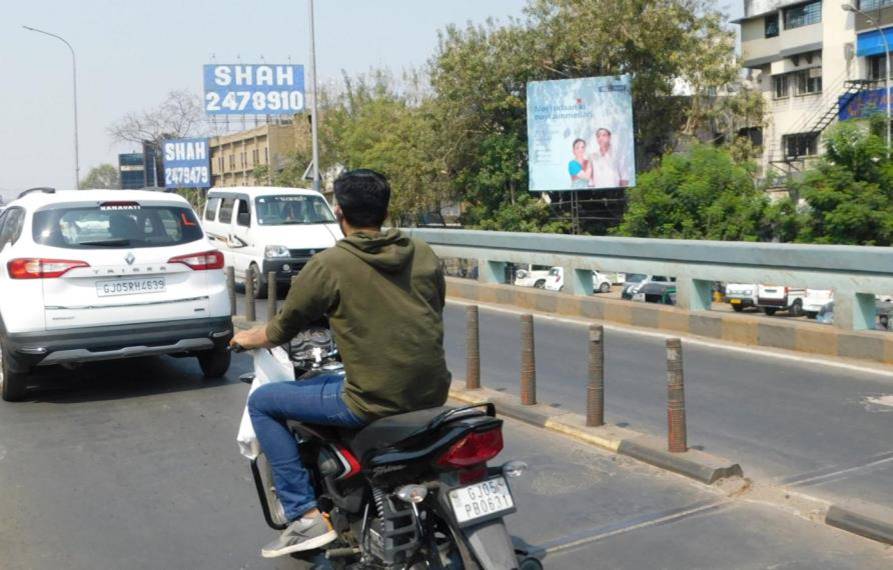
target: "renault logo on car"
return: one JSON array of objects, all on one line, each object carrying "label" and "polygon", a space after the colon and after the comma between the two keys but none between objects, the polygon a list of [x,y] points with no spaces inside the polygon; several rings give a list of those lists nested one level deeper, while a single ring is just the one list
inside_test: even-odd
[{"label": "renault logo on car", "polygon": [[132,252],[128,252],[124,259],[128,263],[126,264],[131,265],[135,262],[135,257]]}]

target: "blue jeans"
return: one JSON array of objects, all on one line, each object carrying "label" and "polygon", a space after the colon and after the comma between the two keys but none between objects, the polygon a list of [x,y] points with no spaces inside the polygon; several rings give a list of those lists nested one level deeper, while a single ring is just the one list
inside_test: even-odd
[{"label": "blue jeans", "polygon": [[296,440],[286,425],[286,420],[295,420],[311,424],[356,428],[366,424],[347,407],[342,397],[344,377],[339,375],[322,375],[303,381],[287,381],[270,383],[258,388],[248,400],[248,409],[254,429],[262,449],[270,464],[278,497],[289,521],[296,520],[309,510],[317,507],[316,497],[307,471],[301,463]]}]

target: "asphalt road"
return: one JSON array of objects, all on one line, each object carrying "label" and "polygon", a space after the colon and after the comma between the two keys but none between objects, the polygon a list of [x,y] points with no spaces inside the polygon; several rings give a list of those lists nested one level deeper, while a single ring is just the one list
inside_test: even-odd
[{"label": "asphalt road", "polygon": [[[806,357],[798,360],[776,358],[770,353],[745,353],[720,347],[685,343],[684,356],[689,445],[741,462],[748,476],[807,489],[812,494],[835,501],[861,500],[893,507],[893,443],[888,436],[893,430],[893,373],[881,374],[825,366]],[[610,422],[655,435],[666,433],[666,377],[664,339],[631,331],[609,330],[606,334],[606,417]],[[585,387],[587,379],[587,325],[546,317],[536,317],[535,326],[538,401],[585,414]],[[519,394],[520,340],[518,315],[484,308],[480,310],[482,382],[488,387]],[[465,375],[465,305],[449,301],[445,312],[446,348],[449,367],[458,379]],[[258,318],[266,318],[266,301],[256,301]],[[243,314],[243,297],[238,298],[238,313]]]},{"label": "asphalt road", "polygon": [[[4,570],[287,569],[306,567],[291,559],[263,560],[257,549],[274,535],[262,522],[247,466],[236,450],[234,438],[247,389],[236,377],[248,368],[249,358],[241,355],[224,381],[205,383],[192,359],[153,358],[92,365],[76,372],[56,370],[42,378],[26,403],[0,403],[0,567]],[[566,569],[820,568],[879,569],[893,565],[893,550],[825,526],[812,523],[759,503],[729,500],[715,491],[628,459],[611,455],[510,420],[505,427],[507,446],[502,457],[527,460],[532,470],[513,487],[520,511],[508,523],[518,542],[539,551],[547,568]]]},{"label": "asphalt road", "polygon": [[[835,498],[874,500],[893,507],[893,487],[889,483],[893,468],[893,405],[872,404],[871,399],[893,394],[893,375],[881,375],[829,367],[804,359],[799,361],[688,343],[684,344],[684,357],[689,444],[741,462],[747,475],[782,482],[805,481],[817,494]],[[605,340],[606,414],[608,421],[657,435],[666,434],[666,374],[664,339],[610,329]],[[535,321],[536,360],[538,401],[585,414],[585,388],[587,380],[587,325],[537,317]],[[519,393],[520,336],[518,315],[480,309],[482,381],[487,387]],[[445,312],[447,360],[455,376],[462,378],[465,373],[465,306],[450,303]]]}]

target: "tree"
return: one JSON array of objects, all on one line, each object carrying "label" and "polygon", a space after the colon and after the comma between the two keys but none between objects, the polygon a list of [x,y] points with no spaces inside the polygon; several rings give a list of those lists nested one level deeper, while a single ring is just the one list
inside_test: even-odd
[{"label": "tree", "polygon": [[128,142],[140,144],[146,141],[159,144],[165,139],[196,136],[205,132],[203,105],[200,98],[186,90],[176,90],[168,93],[164,101],[157,108],[127,114],[108,128],[109,135],[117,142]]},{"label": "tree", "polygon": [[[501,26],[489,21],[483,25],[447,28],[441,35],[439,47],[430,64],[439,139],[446,169],[457,190],[473,205],[466,222],[477,226],[500,218],[498,210],[516,204],[518,195],[527,188],[526,85],[528,81],[605,75],[630,74],[633,79],[633,101],[640,165],[651,156],[659,156],[672,145],[675,130],[697,133],[717,114],[712,104],[717,90],[737,79],[738,67],[734,57],[734,34],[721,26],[721,16],[707,0],[530,0],[524,21],[512,20]],[[674,87],[681,82],[688,86],[691,95],[684,99],[674,96]]]},{"label": "tree", "polygon": [[658,167],[640,176],[636,188],[630,190],[628,209],[621,224],[613,231],[618,235],[641,237],[753,241],[773,239],[773,229],[788,230],[784,225],[790,212],[784,206],[772,207],[764,192],[754,184],[749,164],[735,164],[726,150],[706,145],[696,145],[686,154],[676,153],[665,155]]},{"label": "tree", "polygon": [[113,164],[102,164],[101,165],[91,168],[86,177],[80,181],[80,189],[115,189],[120,188],[120,182],[118,170]]},{"label": "tree", "polygon": [[808,212],[803,216],[802,227],[798,236],[799,241],[815,243],[893,246],[893,161],[887,158],[884,139],[873,132],[878,130],[876,123],[883,125],[883,116],[877,116],[872,119],[872,128],[868,130],[852,120],[833,126],[826,134],[826,152],[815,169],[807,172],[802,182],[793,185],[793,190],[808,203]]}]

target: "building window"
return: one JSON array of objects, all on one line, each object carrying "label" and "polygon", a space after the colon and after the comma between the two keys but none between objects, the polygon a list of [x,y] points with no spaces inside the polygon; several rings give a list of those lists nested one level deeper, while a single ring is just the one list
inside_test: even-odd
[{"label": "building window", "polygon": [[268,164],[269,162],[268,149],[266,146],[264,149],[264,164]]},{"label": "building window", "polygon": [[224,169],[224,158],[221,154],[218,158],[218,162],[220,171],[222,172]]},{"label": "building window", "polygon": [[880,80],[884,80],[886,75],[886,56],[882,54],[880,55],[870,56],[867,58],[868,62],[868,79],[877,81]]},{"label": "building window", "polygon": [[230,169],[233,170],[235,169],[235,156],[236,155],[233,154],[229,155],[229,159]]},{"label": "building window", "polygon": [[821,93],[822,87],[821,68],[812,68],[794,73],[796,80],[797,95],[805,95]]},{"label": "building window", "polygon": [[252,165],[256,165],[259,161],[259,150],[255,148],[252,152]]},{"label": "building window", "polygon": [[789,96],[789,74],[772,75],[774,99],[781,99]]},{"label": "building window", "polygon": [[860,10],[865,11],[872,10],[876,10],[885,7],[889,6],[893,6],[893,0],[860,0],[859,5]]},{"label": "building window", "polygon": [[778,13],[777,13],[766,16],[764,19],[764,23],[765,37],[770,38],[775,37],[779,35],[779,17]]},{"label": "building window", "polygon": [[783,135],[782,142],[786,157],[794,157],[813,156],[818,154],[818,149],[819,133],[797,133],[795,134]]},{"label": "building window", "polygon": [[784,12],[784,23],[785,29],[792,29],[814,24],[821,23],[822,1],[816,1],[785,9]]}]

